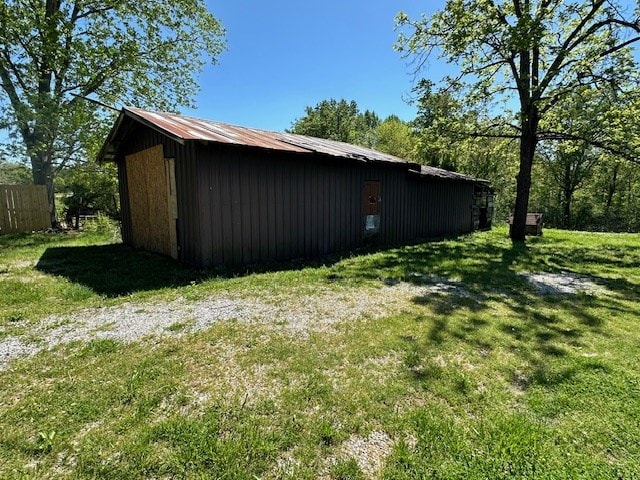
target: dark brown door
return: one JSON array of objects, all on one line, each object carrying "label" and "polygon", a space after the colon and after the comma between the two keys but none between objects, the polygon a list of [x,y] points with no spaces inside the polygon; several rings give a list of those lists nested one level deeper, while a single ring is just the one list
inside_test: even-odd
[{"label": "dark brown door", "polygon": [[379,215],[381,210],[381,189],[379,181],[365,181],[363,195],[363,199],[364,215]]}]

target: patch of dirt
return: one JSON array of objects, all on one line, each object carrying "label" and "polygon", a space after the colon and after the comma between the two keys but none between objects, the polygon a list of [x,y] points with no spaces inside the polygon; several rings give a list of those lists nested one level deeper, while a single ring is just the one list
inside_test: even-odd
[{"label": "patch of dirt", "polygon": [[367,438],[354,436],[342,443],[339,449],[341,457],[347,458],[353,458],[366,478],[377,478],[384,464],[384,460],[391,452],[394,442],[385,432],[372,431]]},{"label": "patch of dirt", "polygon": [[544,273],[546,272],[535,273],[523,272],[522,275],[541,293],[547,295],[556,294],[569,295],[579,293],[595,294],[604,292],[605,288],[595,283],[591,277],[568,272],[552,273]]}]

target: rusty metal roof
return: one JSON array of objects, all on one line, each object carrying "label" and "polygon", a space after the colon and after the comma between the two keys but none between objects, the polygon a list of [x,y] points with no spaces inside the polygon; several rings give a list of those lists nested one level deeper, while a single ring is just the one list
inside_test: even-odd
[{"label": "rusty metal roof", "polygon": [[281,134],[244,127],[236,126],[169,113],[156,113],[137,108],[125,108],[123,112],[129,112],[172,136],[183,141],[190,140],[208,141],[218,143],[232,144],[271,149],[307,153],[308,149],[286,143],[279,138]]},{"label": "rusty metal roof", "polygon": [[117,137],[120,126],[125,118],[132,118],[167,135],[180,143],[192,140],[236,145],[300,153],[316,153],[366,162],[380,162],[405,164],[419,175],[449,180],[468,181],[481,181],[472,177],[432,167],[420,166],[398,157],[367,148],[336,141],[288,133],[280,133],[233,125],[163,112],[153,112],[139,108],[125,107],[109,135],[99,155],[100,159],[113,158],[118,144]]},{"label": "rusty metal roof", "polygon": [[406,160],[370,149],[341,142],[295,134],[274,132],[232,125],[168,113],[158,113],[136,108],[125,108],[125,110],[181,140],[194,140],[207,141],[286,151],[305,153],[315,152],[336,157],[368,161],[377,161],[399,163],[408,163]]},{"label": "rusty metal roof", "polygon": [[463,174],[434,167],[422,165],[420,167],[420,175],[423,176],[439,178],[449,180],[473,181],[474,182],[489,183],[488,181]]}]

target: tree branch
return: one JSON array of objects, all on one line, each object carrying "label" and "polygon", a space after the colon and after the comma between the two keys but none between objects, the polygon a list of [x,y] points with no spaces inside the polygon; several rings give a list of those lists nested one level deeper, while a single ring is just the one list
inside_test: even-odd
[{"label": "tree branch", "polygon": [[609,142],[596,140],[587,136],[578,135],[565,132],[551,131],[542,131],[538,133],[541,140],[558,141],[580,141],[626,160],[640,165],[640,159],[637,152],[629,149],[625,149],[623,145],[615,145]]},{"label": "tree branch", "polygon": [[588,13],[579,23],[568,36],[563,43],[556,57],[548,68],[545,76],[540,83],[537,96],[539,98],[556,76],[566,57],[575,47],[574,39],[579,35],[583,28],[587,25],[589,21],[593,19],[599,10],[605,2],[605,0],[594,0],[591,9]]},{"label": "tree branch", "polygon": [[23,118],[21,112],[25,110],[26,108],[19,96],[7,70],[4,65],[0,63],[0,79],[2,82],[2,86],[9,98],[12,108],[14,111],[17,118],[18,129],[19,129],[25,141],[26,141],[31,137],[32,133],[27,120]]}]

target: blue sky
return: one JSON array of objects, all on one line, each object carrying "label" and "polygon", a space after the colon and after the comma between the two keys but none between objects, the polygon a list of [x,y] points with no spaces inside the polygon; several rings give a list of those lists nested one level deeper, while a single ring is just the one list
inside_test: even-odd
[{"label": "blue sky", "polygon": [[[411,18],[443,8],[444,0],[329,0],[309,2],[289,0],[207,0],[208,9],[222,22],[227,31],[227,48],[215,66],[208,65],[199,77],[201,89],[195,100],[197,109],[184,109],[183,113],[212,120],[277,131],[289,128],[294,120],[304,115],[304,107],[316,105],[321,100],[330,98],[356,100],[361,110],[370,109],[383,118],[393,113],[408,121],[415,117],[415,107],[407,104],[413,84],[412,69],[393,47],[398,34],[394,30],[394,17],[400,10],[408,13]],[[422,74],[436,81],[448,73],[447,67],[434,59]],[[0,142],[6,141],[6,133],[0,130]],[[628,4],[633,4],[633,0],[624,0]]]},{"label": "blue sky", "polygon": [[415,108],[407,104],[413,81],[410,67],[392,47],[398,35],[394,30],[394,17],[400,10],[416,17],[427,8],[432,10],[442,5],[442,1],[404,0],[328,0],[309,2],[289,0],[262,1],[250,0],[208,0],[208,7],[227,29],[228,50],[221,56],[218,66],[208,66],[200,77],[201,91],[196,100],[197,109],[183,111],[183,113],[224,122],[272,130],[283,130],[304,113],[304,108],[330,98],[355,100],[360,108],[373,110],[383,118],[392,113],[410,121],[415,115]]}]

